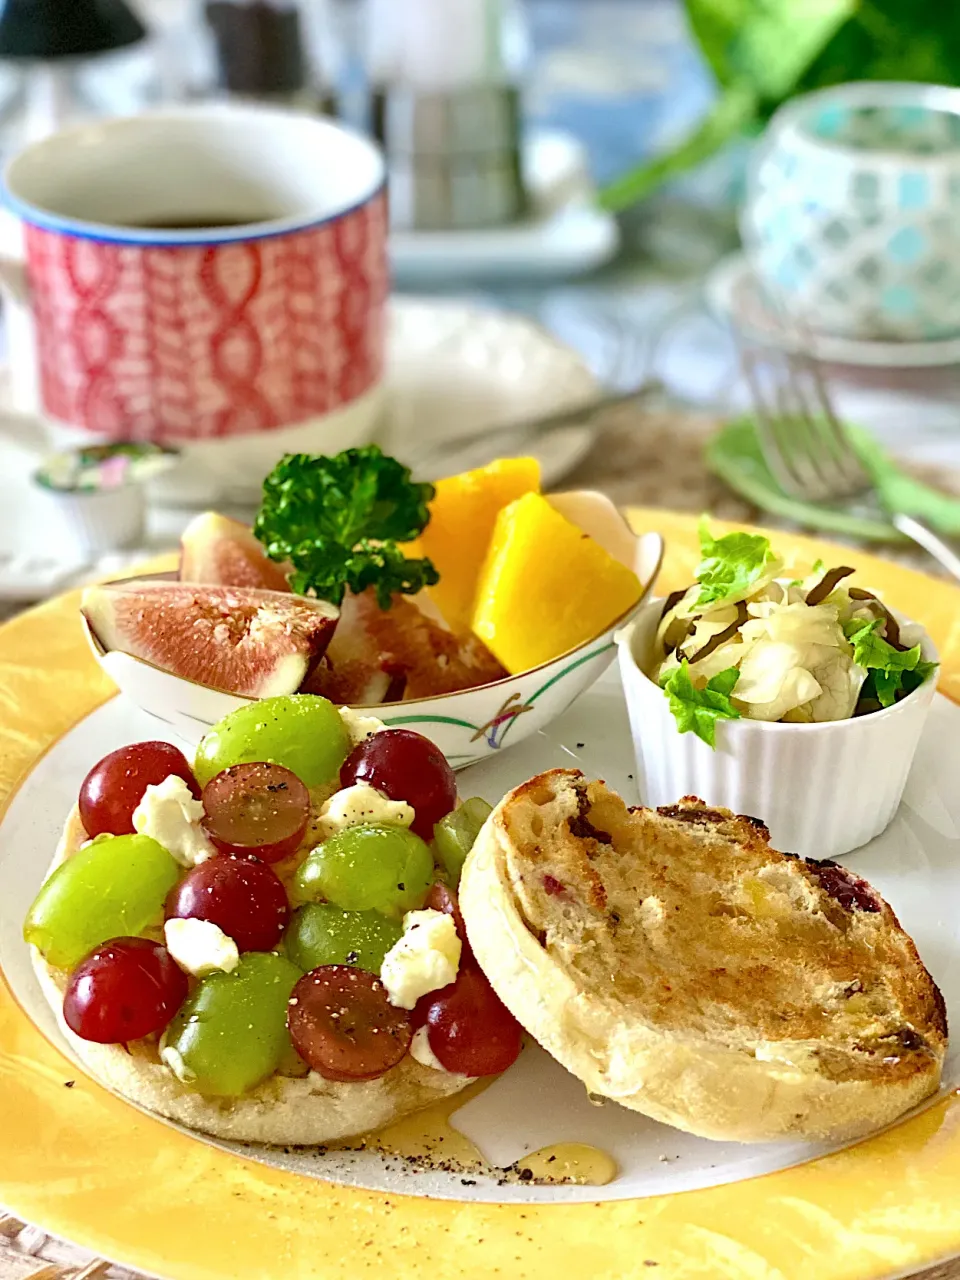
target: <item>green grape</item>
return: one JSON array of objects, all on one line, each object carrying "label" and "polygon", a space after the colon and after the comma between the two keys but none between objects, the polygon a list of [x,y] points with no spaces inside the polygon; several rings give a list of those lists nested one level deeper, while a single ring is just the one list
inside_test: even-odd
[{"label": "green grape", "polygon": [[140,935],[149,926],[162,922],[165,897],[178,880],[180,869],[170,853],[149,836],[135,834],[118,836],[103,835],[65,860],[45,882],[29,911],[24,926],[24,940],[35,945],[49,964],[59,968],[73,968],[97,945],[115,937]]},{"label": "green grape", "polygon": [[434,847],[437,859],[452,887],[458,886],[463,865],[485,820],[492,811],[492,807],[481,798],[475,797],[467,800],[437,823],[434,829]]},{"label": "green grape", "polygon": [[162,1047],[168,1066],[175,1053],[178,1057],[177,1074],[203,1094],[222,1096],[240,1096],[284,1066],[289,1070],[292,1044],[285,1024],[290,993],[302,974],[288,959],[271,953],[251,952],[244,954],[233,973],[217,972],[203,979],[181,1009],[163,1037]]},{"label": "green grape", "polygon": [[306,973],[319,966],[349,964],[379,974],[385,955],[402,935],[402,927],[397,920],[390,919],[375,911],[345,911],[335,905],[311,903],[298,908],[291,920],[285,936],[285,947],[288,957]]},{"label": "green grape", "polygon": [[434,877],[433,857],[427,845],[411,831],[395,826],[364,825],[345,829],[312,850],[297,873],[294,888],[300,901],[326,900],[347,911],[376,911],[395,918],[422,906]]},{"label": "green grape", "polygon": [[218,722],[203,738],[198,748],[194,765],[195,776],[202,788],[218,773],[231,766],[245,763],[268,762],[288,768],[309,788],[334,780],[350,749],[349,735],[336,709],[327,699],[312,695],[290,695],[265,699],[237,709]]}]

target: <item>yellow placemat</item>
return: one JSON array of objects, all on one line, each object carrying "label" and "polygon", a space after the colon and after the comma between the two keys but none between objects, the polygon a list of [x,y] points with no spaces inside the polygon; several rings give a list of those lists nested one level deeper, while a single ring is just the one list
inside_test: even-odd
[{"label": "yellow placemat", "polygon": [[[173,1130],[119,1100],[85,1077],[42,1037],[0,984],[0,1202],[26,1220],[138,1269],[182,1280],[352,1280],[369,1275],[409,1280],[582,1277],[609,1280],[647,1275],[708,1280],[861,1280],[905,1274],[960,1250],[960,1109],[952,1096],[896,1130],[819,1161],[754,1180],[685,1194],[577,1205],[525,1206],[450,1202],[373,1193],[329,1184],[255,1164]],[[18,780],[63,732],[111,693],[87,652],[75,616],[76,598],[66,596],[0,628],[0,796],[5,804]],[[839,553],[811,540],[775,535],[778,549],[795,551],[798,563],[841,556],[902,609],[925,622],[942,650],[945,691],[960,699],[960,590],[848,549]],[[697,554],[693,520],[663,512],[637,511],[638,529],[660,528],[669,543],[662,588],[688,582]]]}]

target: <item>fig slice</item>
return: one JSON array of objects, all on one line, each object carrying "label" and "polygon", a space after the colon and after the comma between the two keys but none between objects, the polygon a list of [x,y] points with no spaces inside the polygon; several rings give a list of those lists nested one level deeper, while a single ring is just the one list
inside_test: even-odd
[{"label": "fig slice", "polygon": [[295,692],[326,649],[337,623],[338,610],[328,603],[290,594],[256,589],[133,580],[129,582],[89,587],[83,593],[81,609],[102,647],[123,652],[178,676],[221,691],[258,699]]},{"label": "fig slice", "polygon": [[286,568],[270,560],[249,526],[212,511],[195,516],[182,534],[179,576],[180,582],[252,588],[281,592],[289,592]]}]

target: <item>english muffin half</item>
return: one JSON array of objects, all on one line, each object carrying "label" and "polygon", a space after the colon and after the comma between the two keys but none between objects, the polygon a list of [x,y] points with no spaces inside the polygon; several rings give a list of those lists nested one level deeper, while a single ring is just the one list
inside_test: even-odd
[{"label": "english muffin half", "polygon": [[867,883],[834,863],[809,863],[771,848],[764,824],[688,797],[665,809],[631,809],[602,782],[588,782],[578,770],[554,770],[533,778],[507,795],[489,817],[464,868],[459,899],[471,946],[498,995],[528,1031],[593,1093],[699,1136],[747,1142],[783,1138],[833,1140],[854,1138],[891,1122],[938,1089],[948,1037],[944,1000],[892,910]]},{"label": "english muffin half", "polygon": [[[57,1015],[60,1028],[73,1053],[95,1079],[141,1108],[220,1139],[284,1146],[324,1144],[378,1129],[465,1088],[470,1078],[425,1067],[408,1055],[385,1075],[370,1081],[335,1082],[313,1072],[297,1077],[276,1074],[239,1098],[207,1097],[179,1081],[161,1061],[155,1039],[137,1041],[129,1046],[92,1043],[73,1034],[62,1017],[63,994],[70,975],[47,964],[35,947],[31,948],[34,968],[46,998]],[[75,807],[69,818],[48,875],[88,838]]]}]

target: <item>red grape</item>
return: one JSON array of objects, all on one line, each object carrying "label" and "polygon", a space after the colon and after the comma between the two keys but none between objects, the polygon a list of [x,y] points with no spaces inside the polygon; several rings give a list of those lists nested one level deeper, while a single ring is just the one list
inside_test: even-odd
[{"label": "red grape", "polygon": [[161,944],[137,937],[121,937],[101,944],[72,972],[64,997],[63,1012],[66,1023],[80,1038],[100,1043],[125,1043],[164,1030],[179,1009],[188,993],[187,978]]},{"label": "red grape", "polygon": [[522,1028],[499,999],[475,961],[469,959],[461,966],[454,982],[438,992],[428,994],[418,1004],[414,1020],[419,1025],[427,1024],[429,1044],[437,1058],[448,1071],[474,1076],[499,1074],[511,1066],[518,1056],[522,1045]]},{"label": "red grape", "polygon": [[457,793],[455,774],[440,750],[428,739],[413,731],[402,729],[390,729],[375,734],[358,745],[347,758],[340,770],[340,786],[347,787],[359,782],[366,782],[393,800],[406,801],[414,810],[416,816],[411,829],[428,843],[432,839],[434,825],[455,808]]},{"label": "red grape", "polygon": [[269,866],[250,856],[219,855],[196,866],[171,890],[166,903],[166,918],[197,918],[213,922],[235,941],[240,952],[272,950],[279,941],[289,918],[289,906],[284,886]]},{"label": "red grape", "polygon": [[134,833],[133,813],[142,798],[147,786],[161,783],[172,774],[184,779],[196,799],[200,799],[200,790],[188,763],[181,751],[171,744],[161,741],[147,741],[122,747],[108,754],[91,769],[82,783],[79,795],[79,809],[83,825],[90,838],[105,833],[121,835]]},{"label": "red grape", "polygon": [[230,767],[215,776],[204,788],[202,797],[205,810],[203,825],[213,844],[223,852],[253,853],[264,862],[280,861],[298,848],[303,838],[311,811],[309,792],[299,778],[288,769],[269,763],[247,763]]},{"label": "red grape", "polygon": [[288,1011],[288,1026],[295,1048],[309,1066],[327,1079],[341,1081],[367,1080],[379,1077],[399,1063],[408,1051],[413,1036],[409,1013],[390,1004],[384,987],[375,974],[351,966],[329,965],[316,968],[302,977],[294,987]]}]

